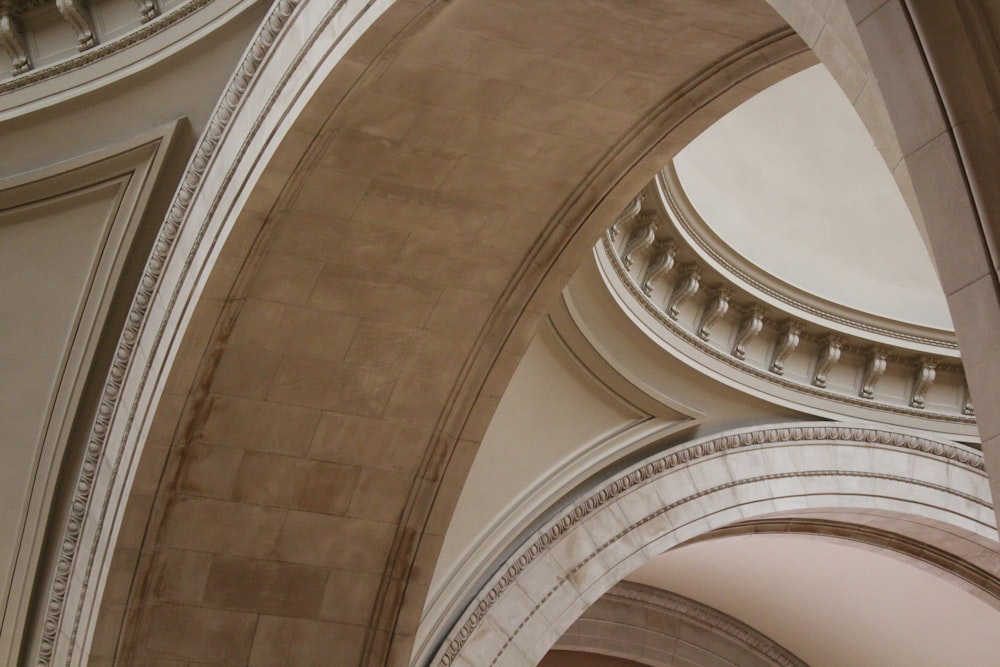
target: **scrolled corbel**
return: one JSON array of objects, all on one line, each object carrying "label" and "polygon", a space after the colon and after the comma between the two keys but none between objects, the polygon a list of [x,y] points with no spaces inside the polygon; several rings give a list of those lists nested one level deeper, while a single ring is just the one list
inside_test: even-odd
[{"label": "scrolled corbel", "polygon": [[0,13],[0,45],[7,53],[11,62],[12,74],[16,75],[31,70],[31,64],[24,38],[17,21],[6,8],[1,8]]},{"label": "scrolled corbel", "polygon": [[748,314],[743,320],[737,332],[731,352],[732,356],[740,360],[745,360],[746,356],[746,347],[750,340],[759,334],[763,328],[764,309],[759,306],[753,306]]},{"label": "scrolled corbel", "polygon": [[657,219],[655,213],[648,211],[637,216],[636,223],[625,245],[621,255],[623,263],[626,269],[630,269],[634,261],[633,257],[635,253],[652,245],[655,239],[655,232],[657,224]]},{"label": "scrolled corbel", "polygon": [[135,0],[140,13],[140,23],[146,23],[159,15],[159,11],[153,0]]},{"label": "scrolled corbel", "polygon": [[812,385],[822,388],[827,387],[827,375],[834,365],[839,361],[845,340],[839,336],[830,334],[824,337],[817,362],[812,381]]},{"label": "scrolled corbel", "polygon": [[938,360],[930,357],[922,357],[919,362],[914,379],[914,384],[909,403],[911,407],[922,409],[925,407],[925,402],[926,394],[936,378],[936,368],[938,364]]},{"label": "scrolled corbel", "polygon": [[964,396],[962,408],[962,414],[969,416],[975,416],[975,410],[968,384],[966,383],[964,392]]},{"label": "scrolled corbel", "polygon": [[616,240],[622,225],[636,217],[640,211],[643,201],[643,194],[640,192],[626,207],[616,218],[610,227],[608,232],[612,241]]},{"label": "scrolled corbel", "polygon": [[884,373],[887,367],[887,361],[888,351],[882,348],[873,348],[868,358],[862,380],[859,396],[866,399],[872,399],[874,396],[874,390],[877,383]]},{"label": "scrolled corbel", "polygon": [[666,307],[666,313],[672,319],[677,319],[679,313],[679,309],[682,303],[697,293],[701,285],[702,275],[700,269],[693,263],[689,263],[682,266],[681,276],[670,295]]},{"label": "scrolled corbel", "polygon": [[96,45],[96,39],[88,10],[79,0],[56,0],[56,5],[59,12],[70,25],[76,34],[78,43],[78,50],[83,51]]},{"label": "scrolled corbel", "polygon": [[708,302],[699,322],[697,333],[700,338],[707,341],[710,337],[710,331],[715,322],[724,317],[728,310],[731,297],[731,292],[723,286],[717,286],[712,289]]},{"label": "scrolled corbel", "polygon": [[653,289],[652,282],[660,276],[670,271],[674,264],[677,251],[677,246],[672,240],[667,239],[654,242],[652,255],[646,268],[641,281],[641,289],[647,296],[651,295]]},{"label": "scrolled corbel", "polygon": [[782,326],[780,334],[776,344],[771,363],[769,367],[770,372],[780,375],[784,373],[784,363],[794,350],[798,347],[802,330],[801,326],[797,323],[791,320],[786,320]]}]

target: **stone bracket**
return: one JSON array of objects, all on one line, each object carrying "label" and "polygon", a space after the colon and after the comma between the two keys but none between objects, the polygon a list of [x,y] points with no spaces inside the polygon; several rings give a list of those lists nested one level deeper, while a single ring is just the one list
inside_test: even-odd
[{"label": "stone bracket", "polygon": [[7,11],[1,11],[0,16],[0,45],[9,55],[12,65],[12,73],[16,75],[30,70],[32,66],[23,35],[15,18]]},{"label": "stone bracket", "polygon": [[800,325],[793,321],[789,320],[784,323],[781,333],[776,343],[775,349],[769,369],[773,373],[781,376],[784,372],[784,363],[791,354],[799,345],[802,329]]},{"label": "stone bracket", "polygon": [[78,0],[56,0],[56,5],[60,13],[76,33],[79,51],[84,51],[95,46],[97,42],[88,9]]}]

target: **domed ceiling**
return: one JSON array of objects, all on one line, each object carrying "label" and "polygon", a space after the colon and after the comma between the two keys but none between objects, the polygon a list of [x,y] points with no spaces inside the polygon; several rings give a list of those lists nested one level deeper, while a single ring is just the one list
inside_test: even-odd
[{"label": "domed ceiling", "polygon": [[823,66],[815,66],[766,89],[718,121],[678,154],[673,163],[685,193],[700,215],[737,253],[778,278],[825,299],[872,314],[904,322],[948,330],[953,328],[945,299],[927,249],[892,176],[849,101]]}]

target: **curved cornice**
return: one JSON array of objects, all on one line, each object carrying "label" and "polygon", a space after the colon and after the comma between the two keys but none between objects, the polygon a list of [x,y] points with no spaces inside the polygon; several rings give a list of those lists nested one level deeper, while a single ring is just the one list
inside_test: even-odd
[{"label": "curved cornice", "polygon": [[[676,643],[682,634],[679,624],[686,624],[710,630],[711,642],[697,643],[706,636],[698,632],[687,633],[682,641],[691,642],[710,653],[718,653],[718,643],[724,642],[743,653],[748,663],[759,664],[762,658],[775,667],[807,667],[805,663],[792,653],[755,629],[720,611],[678,594],[650,586],[624,581],[616,585],[589,608],[555,645],[553,649],[586,651],[602,653],[610,646],[626,650],[614,654],[644,663],[653,661],[646,656],[672,656],[676,649]],[[632,641],[636,636],[642,637],[642,642]],[[638,630],[638,635],[627,630]]]},{"label": "curved cornice", "polygon": [[[254,0],[187,0],[164,13],[141,23],[138,18],[133,29],[110,41],[93,46],[72,57],[21,73],[0,82],[0,120],[18,116],[92,91],[154,65],[197,42],[254,6]],[[56,14],[54,3],[50,10]]]},{"label": "curved cornice", "polygon": [[904,322],[862,311],[823,298],[785,281],[755,265],[729,245],[699,214],[685,193],[674,166],[671,162],[656,177],[657,191],[669,232],[680,236],[690,248],[730,282],[753,298],[764,301],[790,315],[849,336],[856,336],[884,344],[910,348],[914,351],[958,358],[958,342],[953,331]]},{"label": "curved cornice", "polygon": [[808,409],[820,408],[827,414],[894,420],[902,425],[940,430],[955,429],[951,436],[966,438],[974,434],[975,416],[956,349],[869,333],[859,325],[849,334],[821,319],[806,320],[799,309],[780,310],[771,302],[760,301],[740,283],[705,260],[700,250],[692,247],[663,210],[647,208],[647,200],[656,198],[663,179],[659,179],[619,216],[596,249],[597,260],[606,281],[622,308],[633,313],[650,335],[661,339],[671,349],[684,350],[683,356],[745,386],[760,385],[762,398],[770,398],[779,393]]}]

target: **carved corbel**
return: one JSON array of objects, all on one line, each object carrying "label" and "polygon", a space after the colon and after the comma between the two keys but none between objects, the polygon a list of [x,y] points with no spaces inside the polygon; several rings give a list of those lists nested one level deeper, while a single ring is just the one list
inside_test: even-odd
[{"label": "carved corbel", "polygon": [[0,12],[0,44],[10,57],[13,75],[21,74],[31,69],[31,64],[23,35],[16,20],[4,7]]},{"label": "carved corbel", "polygon": [[697,293],[701,285],[702,276],[701,272],[696,265],[692,263],[688,263],[682,267],[682,272],[681,277],[675,286],[668,300],[666,310],[668,316],[672,319],[677,319],[679,313],[679,309],[682,303]]},{"label": "carved corbel", "polygon": [[827,387],[827,375],[834,365],[839,361],[845,340],[841,337],[831,334],[824,337],[817,362],[812,381],[812,385],[822,388]]},{"label": "carved corbel", "polygon": [[159,15],[159,10],[152,0],[136,0],[137,5],[140,13],[140,23],[146,23]]},{"label": "carved corbel", "polygon": [[919,361],[915,376],[913,389],[909,403],[911,407],[922,409],[925,407],[925,401],[926,393],[933,383],[936,377],[936,368],[939,360],[929,357],[922,357]]},{"label": "carved corbel", "polygon": [[79,50],[84,51],[96,45],[96,39],[88,10],[80,0],[56,0],[56,5],[60,13],[73,29],[77,37]]},{"label": "carved corbel", "polygon": [[887,364],[887,350],[880,348],[874,348],[871,352],[867,362],[862,380],[861,388],[859,392],[859,396],[866,399],[873,399],[875,386],[886,370]]},{"label": "carved corbel", "polygon": [[731,297],[730,291],[723,286],[718,286],[713,288],[708,302],[700,320],[697,332],[700,338],[707,341],[710,337],[710,331],[715,322],[724,317],[728,310]]},{"label": "carved corbel", "polygon": [[743,320],[737,333],[731,353],[736,358],[740,360],[745,360],[746,354],[746,347],[750,340],[759,334],[763,327],[764,309],[758,306],[753,306],[748,314]]},{"label": "carved corbel", "polygon": [[609,234],[612,241],[616,240],[622,225],[636,217],[640,211],[643,201],[643,194],[639,193],[626,207],[617,217],[609,229]]},{"label": "carved corbel", "polygon": [[770,372],[780,375],[784,373],[784,363],[794,350],[798,347],[802,330],[800,325],[792,320],[788,320],[783,324],[769,368]]},{"label": "carved corbel", "polygon": [[664,274],[670,271],[674,264],[677,251],[677,247],[671,239],[656,241],[653,245],[653,252],[642,278],[641,283],[641,288],[647,296],[651,294],[653,290],[652,281]]},{"label": "carved corbel", "polygon": [[962,408],[962,414],[969,416],[975,416],[975,410],[970,391],[966,383],[964,394],[964,398]]},{"label": "carved corbel", "polygon": [[655,213],[648,211],[637,216],[636,223],[625,245],[621,255],[623,263],[626,269],[630,269],[634,261],[633,257],[635,253],[652,245],[655,239],[655,233],[657,222]]}]

